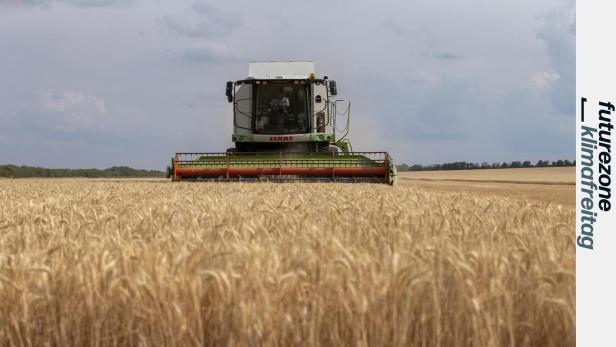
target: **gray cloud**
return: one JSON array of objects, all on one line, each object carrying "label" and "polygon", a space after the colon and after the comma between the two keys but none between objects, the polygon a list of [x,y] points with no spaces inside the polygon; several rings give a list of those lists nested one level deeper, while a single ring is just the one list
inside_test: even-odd
[{"label": "gray cloud", "polygon": [[221,87],[220,90],[216,91],[210,90],[196,93],[191,96],[183,103],[188,107],[197,109],[199,108],[206,107],[211,104],[215,104],[219,102],[223,96],[223,91]]},{"label": "gray cloud", "polygon": [[127,6],[133,4],[133,0],[62,0],[66,3],[70,5],[82,7],[98,7],[119,6]]},{"label": "gray cloud", "polygon": [[58,130],[93,128],[97,127],[104,121],[107,114],[107,108],[104,101],[91,95],[75,91],[42,91],[38,93],[39,101],[39,113],[46,113],[52,116],[48,124]]},{"label": "gray cloud", "polygon": [[236,53],[232,52],[226,45],[218,44],[209,44],[196,47],[185,48],[180,54],[179,60],[184,63],[191,64],[203,64],[229,62],[236,62],[240,60]]},{"label": "gray cloud", "polygon": [[54,167],[108,167],[120,163],[143,167],[158,167],[147,160],[149,148],[160,147],[156,150],[163,152],[165,135],[152,126],[137,108],[118,105],[110,105],[100,98],[83,92],[61,90],[57,91],[43,90],[28,96],[24,103],[11,112],[0,112],[0,126],[2,138],[0,149],[0,157],[2,163],[33,164]]},{"label": "gray cloud", "polygon": [[52,0],[6,0],[4,1],[0,1],[0,8],[5,9],[9,9],[26,8],[33,7],[48,8]]},{"label": "gray cloud", "polygon": [[133,0],[22,0],[16,2],[24,6],[37,6],[46,8],[55,3],[59,3],[79,7],[88,7],[92,8],[107,7],[121,7],[128,6],[133,4]]},{"label": "gray cloud", "polygon": [[449,52],[439,52],[432,54],[432,56],[435,59],[446,60],[457,60],[463,58],[463,56],[461,55]]},{"label": "gray cloud", "polygon": [[481,112],[482,108],[474,96],[477,92],[471,82],[443,77],[436,81],[410,79],[389,80],[372,77],[366,85],[370,88],[369,93],[373,99],[379,100],[380,107],[377,111],[382,122],[387,125],[384,133],[389,139],[405,141],[410,139],[431,141],[462,139],[467,138],[470,134],[474,119],[469,119],[469,115]]},{"label": "gray cloud", "polygon": [[239,18],[208,4],[202,3],[196,3],[185,14],[174,14],[165,16],[160,20],[166,27],[178,34],[189,37],[196,38],[207,38],[225,36],[229,34],[242,25]]},{"label": "gray cloud", "polygon": [[380,26],[390,32],[396,35],[406,38],[412,37],[413,33],[406,27],[399,23],[391,19],[385,19],[380,21],[379,22]]},{"label": "gray cloud", "polygon": [[383,29],[406,42],[406,44],[414,47],[418,56],[427,57],[439,60],[457,60],[463,58],[462,55],[443,49],[443,45],[433,32],[425,29],[414,29],[396,20],[391,19],[380,20],[379,24]]},{"label": "gray cloud", "polygon": [[289,21],[285,18],[279,15],[275,15],[273,14],[267,16],[267,22],[270,24],[272,28],[282,30],[287,30],[291,28],[291,25]]},{"label": "gray cloud", "polygon": [[561,113],[569,116],[574,113],[575,101],[575,87],[576,83],[575,70],[575,2],[568,0],[563,4],[542,16],[543,22],[543,26],[537,33],[537,37],[544,43],[554,74],[548,86],[554,107]]},{"label": "gray cloud", "polygon": [[49,0],[23,0],[19,1],[11,1],[15,3],[20,3],[20,1],[23,5],[30,6],[34,6],[45,5],[49,3],[51,1]]}]

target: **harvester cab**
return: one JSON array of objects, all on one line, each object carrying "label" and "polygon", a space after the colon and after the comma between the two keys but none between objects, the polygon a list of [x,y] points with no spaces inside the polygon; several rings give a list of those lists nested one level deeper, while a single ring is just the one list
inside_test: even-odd
[{"label": "harvester cab", "polygon": [[337,106],[344,101],[334,99],[338,92],[336,82],[325,77],[316,77],[314,62],[258,62],[249,64],[248,78],[227,82],[225,95],[233,107],[233,129],[232,140],[236,145],[223,153],[175,153],[166,174],[175,181],[184,180],[283,180],[324,180],[361,182],[366,181],[394,184],[396,177],[396,169],[390,156],[385,152],[353,152],[351,144],[347,137],[349,131],[351,104],[347,103],[344,112],[339,112]]}]

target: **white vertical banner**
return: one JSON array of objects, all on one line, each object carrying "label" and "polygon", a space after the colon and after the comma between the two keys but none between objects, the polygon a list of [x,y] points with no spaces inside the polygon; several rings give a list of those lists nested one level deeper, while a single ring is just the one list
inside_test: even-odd
[{"label": "white vertical banner", "polygon": [[576,5],[576,90],[577,97],[576,126],[576,236],[576,329],[577,346],[616,346],[616,201],[614,197],[614,171],[616,167],[616,153],[613,149],[616,120],[616,1],[578,1]]}]

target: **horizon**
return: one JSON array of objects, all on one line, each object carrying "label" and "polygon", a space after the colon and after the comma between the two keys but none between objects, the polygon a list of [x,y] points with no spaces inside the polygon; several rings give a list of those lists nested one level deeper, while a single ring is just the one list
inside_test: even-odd
[{"label": "horizon", "polygon": [[[11,166],[35,168],[55,170],[106,170],[116,168],[127,168],[135,170],[148,171],[157,171],[165,173],[165,166],[161,169],[150,169],[135,167],[128,165],[114,165],[107,167],[77,167],[73,168],[69,167],[52,167],[23,164],[0,163],[0,167],[5,166]],[[435,163],[420,163],[396,162],[395,165],[398,166],[406,165],[409,167],[417,165],[427,168],[433,167],[437,165],[460,163],[474,164],[480,166],[485,163],[490,165],[517,162],[523,163],[530,160],[492,161],[494,162],[480,161],[476,161],[472,162],[463,160],[456,161]],[[539,161],[547,161],[550,165],[558,161],[568,161],[572,164],[577,162],[574,160],[563,158],[559,158],[561,159],[547,160],[540,159],[535,161],[530,161],[532,166],[536,166]]]}]

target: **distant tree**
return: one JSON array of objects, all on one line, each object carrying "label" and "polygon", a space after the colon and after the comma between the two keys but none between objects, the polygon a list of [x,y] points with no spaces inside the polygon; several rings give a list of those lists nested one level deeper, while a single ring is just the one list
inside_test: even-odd
[{"label": "distant tree", "polygon": [[402,164],[396,166],[397,170],[400,171],[409,171],[409,167],[406,163],[402,163]]},{"label": "distant tree", "polygon": [[[575,166],[575,160],[558,160],[554,162],[547,160],[538,160],[535,165],[530,161],[516,161],[499,163],[495,162],[491,164],[485,161],[477,163],[462,161],[439,164],[422,165],[420,164],[409,165],[405,163],[397,165],[397,171],[427,171],[450,170],[467,170],[480,169],[515,168],[571,166]],[[45,174],[51,177],[57,177],[59,170],[62,170],[62,175],[76,177],[76,176],[87,177],[134,177],[134,171],[145,171],[143,170],[136,170],[126,167],[114,167],[101,171],[95,169],[75,170],[69,170],[63,169],[53,170],[37,168],[20,169],[20,174],[37,175],[43,178]],[[9,177],[18,166],[0,166],[0,177]],[[150,174],[155,176],[161,174],[153,170]],[[36,170],[32,173],[27,170]]]},{"label": "distant tree", "polygon": [[454,162],[450,163],[445,163],[442,165],[442,169],[445,170],[457,170],[466,169],[467,167],[467,163],[465,162]]},{"label": "distant tree", "polygon": [[114,167],[103,170],[93,169],[51,169],[36,167],[8,165],[0,165],[0,177],[13,177],[17,178],[36,177],[164,177],[164,172],[153,170],[139,170],[126,167]]}]

